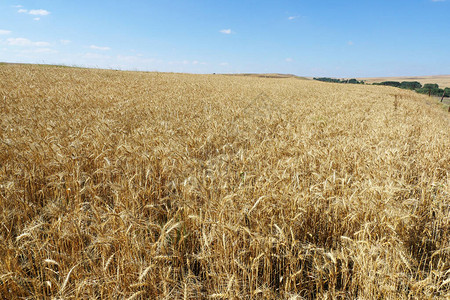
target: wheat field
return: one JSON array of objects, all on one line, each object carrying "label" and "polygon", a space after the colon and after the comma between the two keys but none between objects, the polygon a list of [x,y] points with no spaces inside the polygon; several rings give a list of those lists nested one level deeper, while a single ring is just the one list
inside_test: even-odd
[{"label": "wheat field", "polygon": [[131,72],[44,66],[3,64],[0,70],[0,299],[384,299],[449,299],[450,292],[450,114],[421,95],[391,87],[333,84],[290,78],[283,79],[234,76]]}]

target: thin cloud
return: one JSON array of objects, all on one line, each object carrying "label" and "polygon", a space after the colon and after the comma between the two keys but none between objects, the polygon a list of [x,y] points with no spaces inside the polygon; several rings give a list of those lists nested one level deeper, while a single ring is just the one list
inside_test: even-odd
[{"label": "thin cloud", "polygon": [[0,28],[0,35],[7,35],[11,33],[11,31],[7,30],[1,30]]},{"label": "thin cloud", "polygon": [[195,65],[193,66],[200,65],[206,65],[206,62],[203,62],[196,60],[191,61],[187,60],[182,60],[184,61],[169,61],[168,64],[171,65]]},{"label": "thin cloud", "polygon": [[111,56],[95,53],[86,53],[81,56],[81,57],[87,59],[110,59],[111,57]]},{"label": "thin cloud", "polygon": [[39,21],[41,19],[38,17],[32,19],[35,21]]},{"label": "thin cloud", "polygon": [[12,7],[17,8],[21,8],[24,6],[20,5],[14,5]]},{"label": "thin cloud", "polygon": [[433,2],[444,2],[447,0],[430,0]]},{"label": "thin cloud", "polygon": [[220,63],[220,66],[227,66],[230,64],[227,62],[224,62]]},{"label": "thin cloud", "polygon": [[141,56],[143,55],[117,55],[116,58],[118,61],[127,63],[136,64],[148,63],[152,63],[156,62],[156,60],[152,58],[146,58]]},{"label": "thin cloud", "polygon": [[288,20],[294,20],[298,18],[298,16],[290,16],[289,15]]},{"label": "thin cloud", "polygon": [[224,29],[220,30],[220,33],[225,34],[231,34],[232,32],[232,30],[230,29]]},{"label": "thin cloud", "polygon": [[206,62],[202,62],[197,60],[193,60],[195,61],[192,61],[192,65],[206,65],[207,63]]},{"label": "thin cloud", "polygon": [[90,45],[89,48],[96,50],[107,51],[112,49],[109,47],[95,46],[97,45]]},{"label": "thin cloud", "polygon": [[44,9],[34,9],[30,10],[24,9],[20,9],[16,12],[21,13],[23,13],[36,16],[46,16],[50,14],[50,12]]},{"label": "thin cloud", "polygon": [[9,38],[6,40],[6,44],[12,46],[21,46],[28,47],[32,46],[41,47],[45,47],[50,45],[51,44],[47,42],[37,41],[39,42],[34,42],[28,39],[24,38]]},{"label": "thin cloud", "polygon": [[50,48],[36,48],[34,49],[29,49],[21,51],[21,53],[42,53],[46,54],[53,53],[57,53],[59,52],[55,50]]},{"label": "thin cloud", "polygon": [[69,40],[61,39],[60,42],[61,44],[66,45],[70,44],[72,42]]},{"label": "thin cloud", "polygon": [[37,53],[57,53],[59,52],[55,50],[50,48],[39,48],[34,51]]},{"label": "thin cloud", "polygon": [[352,41],[348,41],[348,43],[346,43],[350,46],[353,46],[354,44],[354,42]]},{"label": "thin cloud", "polygon": [[34,10],[30,10],[29,13],[31,15],[36,15],[45,16],[50,14],[50,12],[46,10],[42,9],[38,9]]},{"label": "thin cloud", "polygon": [[288,62],[292,62],[295,61],[291,58],[286,58],[285,61]]}]

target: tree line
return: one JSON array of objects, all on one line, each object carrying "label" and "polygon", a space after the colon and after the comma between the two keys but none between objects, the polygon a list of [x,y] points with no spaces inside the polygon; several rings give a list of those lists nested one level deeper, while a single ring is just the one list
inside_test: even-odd
[{"label": "tree line", "polygon": [[[435,96],[439,96],[450,97],[450,88],[446,87],[445,89],[440,88],[438,84],[432,84],[430,83],[422,85],[419,81],[405,81],[401,82],[395,81],[385,81],[378,83],[373,83],[373,85],[379,85],[390,86],[404,89],[413,90],[417,92],[422,94],[426,94]],[[325,82],[340,83],[361,84],[365,84],[364,80],[359,81],[356,79],[340,79],[324,77],[315,78],[315,77],[312,79]]]},{"label": "tree line", "polygon": [[436,96],[441,96],[450,97],[450,88],[446,87],[445,89],[440,88],[438,84],[433,84],[429,83],[422,86],[422,84],[416,81],[405,81],[401,82],[393,81],[383,81],[385,82],[377,83],[373,83],[373,85],[380,85],[397,87],[399,88],[413,90],[417,92],[422,94],[426,94]]},{"label": "tree line", "polygon": [[358,84],[364,84],[364,81],[358,81],[358,80],[353,78],[351,79],[338,79],[325,77],[321,77],[317,78],[316,77],[312,79],[325,82],[340,83]]}]

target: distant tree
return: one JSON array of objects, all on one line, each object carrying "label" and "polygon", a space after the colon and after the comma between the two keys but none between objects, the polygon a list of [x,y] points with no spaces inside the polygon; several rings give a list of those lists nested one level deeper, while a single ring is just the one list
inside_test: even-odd
[{"label": "distant tree", "polygon": [[400,87],[401,83],[396,81],[385,81],[378,84],[381,85],[396,87]]},{"label": "distant tree", "polygon": [[312,78],[315,80],[326,82],[341,83],[341,80],[332,78],[325,77],[322,77],[318,78]]},{"label": "distant tree", "polygon": [[432,95],[441,96],[444,94],[444,89],[439,88],[434,90],[434,94]]},{"label": "distant tree", "polygon": [[444,92],[444,90],[439,88],[439,85],[437,84],[433,84],[429,83],[424,85],[423,88],[417,89],[416,90],[418,93],[427,94],[435,96],[442,96],[442,95]]},{"label": "distant tree", "polygon": [[348,80],[348,83],[355,84],[359,84],[361,83],[357,80],[355,79],[352,79]]},{"label": "distant tree", "polygon": [[438,84],[425,84],[422,88],[416,89],[416,92],[424,94],[426,94],[434,96],[442,96],[443,92],[444,94],[444,89],[440,89]]},{"label": "distant tree", "polygon": [[363,81],[359,81],[355,79],[339,79],[324,77],[316,78],[316,77],[312,79],[325,82],[340,83],[344,83],[357,84],[361,84],[365,83]]},{"label": "distant tree", "polygon": [[444,89],[445,95],[444,97],[450,97],[450,88],[447,87]]},{"label": "distant tree", "polygon": [[405,89],[415,90],[416,89],[422,88],[422,84],[420,82],[414,81],[404,81],[400,83],[400,88]]},{"label": "distant tree", "polygon": [[439,85],[437,84],[432,84],[428,83],[430,84],[426,84],[422,87],[425,89],[438,89],[439,87]]}]

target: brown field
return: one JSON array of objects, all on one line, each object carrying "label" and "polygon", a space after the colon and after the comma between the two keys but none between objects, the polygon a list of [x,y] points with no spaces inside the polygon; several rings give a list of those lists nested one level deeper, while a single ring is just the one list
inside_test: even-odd
[{"label": "brown field", "polygon": [[365,78],[360,78],[357,80],[365,80],[367,84],[368,83],[376,83],[386,81],[396,81],[400,82],[405,81],[417,81],[421,83],[422,85],[428,83],[436,83],[438,84],[440,88],[450,87],[450,75],[437,75],[435,76],[428,76],[406,77],[387,77]]},{"label": "brown field", "polygon": [[301,77],[296,75],[290,74],[268,73],[238,73],[236,74],[225,74],[223,75],[236,76],[254,77],[265,78],[277,78],[282,79],[293,78],[305,80],[311,80],[312,78],[305,77]]},{"label": "brown field", "polygon": [[0,66],[0,299],[7,299],[334,299],[449,299],[450,292],[450,114],[424,96],[404,90],[379,86],[333,84],[293,79],[275,79],[237,76],[148,73],[5,64]]}]

